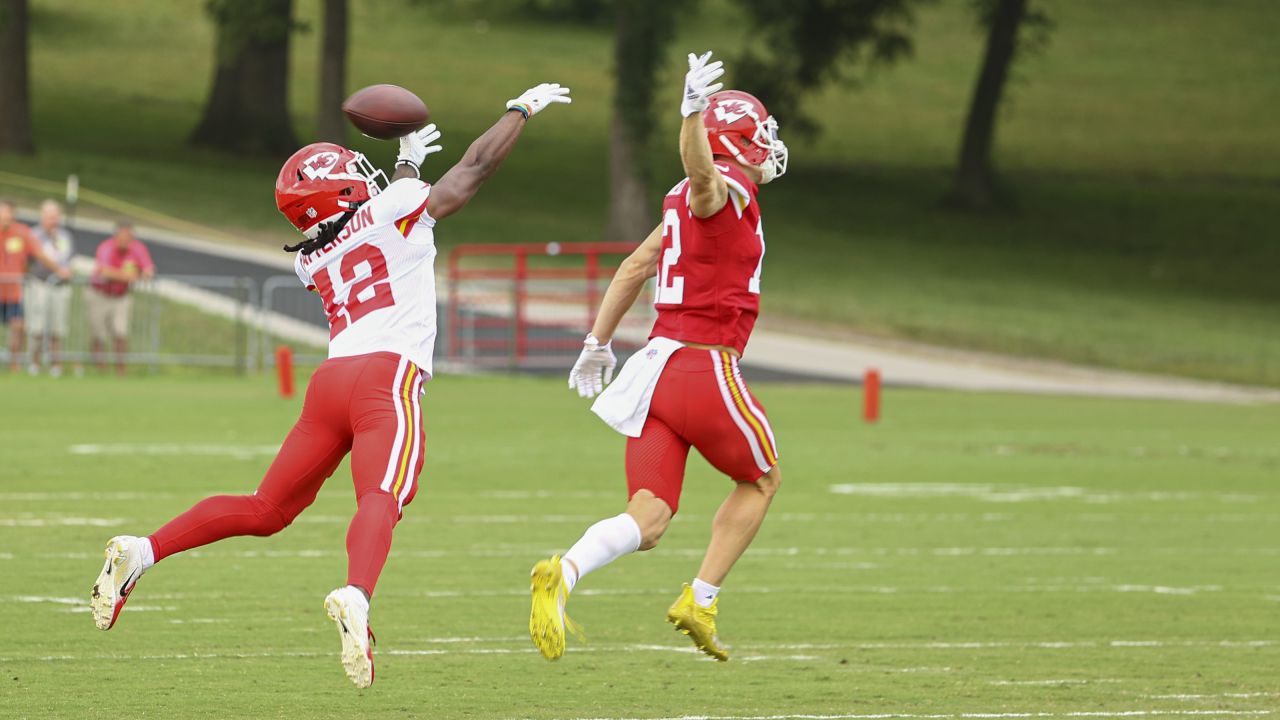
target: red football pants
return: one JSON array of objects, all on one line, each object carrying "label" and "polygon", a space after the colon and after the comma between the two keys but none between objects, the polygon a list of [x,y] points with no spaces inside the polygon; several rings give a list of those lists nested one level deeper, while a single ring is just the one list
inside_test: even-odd
[{"label": "red football pants", "polygon": [[302,413],[253,495],[229,495],[206,498],[150,535],[156,560],[228,537],[248,535],[269,536],[285,528],[315,500],[318,490],[349,452],[358,506],[347,533],[348,582],[372,593],[390,550],[393,528],[415,494],[423,460],[424,433],[422,429],[419,397],[425,377],[415,364],[396,354],[383,352],[325,361],[314,373],[308,385]]},{"label": "red football pants", "polygon": [[640,436],[628,439],[626,450],[626,470],[630,498],[640,489],[650,490],[676,513],[681,493],[689,447],[694,447],[717,469],[737,482],[755,482],[779,462],[773,432],[761,405],[750,392],[740,375],[737,358],[725,352],[682,347],[672,355],[658,380],[651,402],[649,414]]}]

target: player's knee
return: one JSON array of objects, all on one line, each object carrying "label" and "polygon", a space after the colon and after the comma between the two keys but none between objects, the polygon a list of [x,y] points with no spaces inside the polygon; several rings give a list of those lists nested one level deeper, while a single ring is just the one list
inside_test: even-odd
[{"label": "player's knee", "polygon": [[642,526],[641,541],[638,550],[642,552],[652,549],[657,545],[669,525],[669,518],[653,524],[646,528]]},{"label": "player's knee", "polygon": [[781,475],[780,466],[775,465],[769,472],[757,480],[756,485],[757,489],[769,499],[772,499],[777,493],[780,487],[781,481]]},{"label": "player's knee", "polygon": [[269,502],[255,495],[248,496],[253,507],[253,512],[256,522],[251,534],[258,536],[268,536],[276,534],[290,525],[296,515],[288,515]]},{"label": "player's knee", "polygon": [[640,530],[641,539],[638,550],[643,552],[656,546],[669,525],[673,512],[665,501],[657,497],[651,492],[647,490],[641,490],[634,495],[628,505],[628,512],[636,522]]}]

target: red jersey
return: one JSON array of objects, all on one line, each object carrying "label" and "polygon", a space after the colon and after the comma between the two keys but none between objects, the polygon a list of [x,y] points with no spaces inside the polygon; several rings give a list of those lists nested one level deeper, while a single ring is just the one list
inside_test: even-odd
[{"label": "red jersey", "polygon": [[659,258],[655,305],[658,315],[650,337],[664,337],[678,341],[731,347],[742,353],[747,343],[759,312],[760,281],[765,245],[757,196],[758,188],[737,165],[717,161],[715,165],[727,180],[729,194],[724,208],[708,218],[698,218],[690,211],[688,179],[681,181],[663,199],[662,252]]}]

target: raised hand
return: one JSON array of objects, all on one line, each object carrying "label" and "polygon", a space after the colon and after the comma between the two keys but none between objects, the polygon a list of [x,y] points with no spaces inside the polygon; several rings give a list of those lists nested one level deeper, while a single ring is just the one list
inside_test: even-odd
[{"label": "raised hand", "polygon": [[441,135],[435,124],[431,123],[419,130],[402,137],[400,141],[400,149],[395,165],[407,164],[412,165],[415,169],[419,168],[429,154],[439,152],[443,149],[441,144],[431,144],[440,139]]},{"label": "raised hand", "polygon": [[700,56],[688,55],[689,70],[685,79],[684,94],[681,106],[681,113],[685,117],[700,113],[708,107],[708,96],[723,88],[723,83],[711,84],[725,73],[722,61],[709,62],[712,55],[710,50]]},{"label": "raised hand", "polygon": [[517,98],[508,101],[506,105],[508,110],[516,110],[522,113],[527,119],[554,103],[571,103],[570,88],[564,87],[557,83],[543,83],[527,90]]}]

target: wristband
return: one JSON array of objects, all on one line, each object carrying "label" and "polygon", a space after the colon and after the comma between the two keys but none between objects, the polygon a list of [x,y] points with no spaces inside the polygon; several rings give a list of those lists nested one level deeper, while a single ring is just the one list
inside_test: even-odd
[{"label": "wristband", "polygon": [[415,176],[420,177],[420,169],[419,165],[415,163],[410,160],[398,160],[395,165],[396,169],[402,165],[407,165],[411,167],[415,170]]},{"label": "wristband", "polygon": [[530,107],[522,103],[513,103],[508,106],[508,111],[517,111],[521,113],[524,119],[528,120],[531,115]]}]

